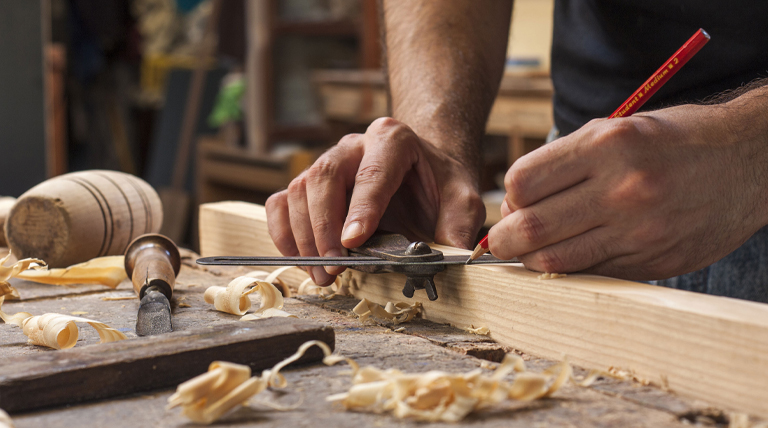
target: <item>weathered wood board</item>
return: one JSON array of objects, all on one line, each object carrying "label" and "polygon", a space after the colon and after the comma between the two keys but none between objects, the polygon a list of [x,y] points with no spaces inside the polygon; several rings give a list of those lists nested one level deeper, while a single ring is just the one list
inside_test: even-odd
[{"label": "weathered wood board", "polygon": [[[633,282],[589,275],[573,275],[553,280],[539,280],[537,274],[520,266],[499,266],[477,265],[453,267],[435,277],[440,298],[432,303],[419,294],[414,298],[423,302],[426,319],[463,327],[471,325],[489,327],[493,338],[510,347],[544,358],[558,359],[565,355],[580,366],[605,370],[612,367],[634,371],[638,377],[663,385],[680,394],[709,401],[721,406],[755,415],[768,416],[768,305],[671,289]],[[238,201],[201,205],[200,218],[201,252],[203,256],[230,255],[279,255],[267,232],[266,215],[263,207]],[[381,303],[406,300],[401,293],[403,277],[391,274],[373,275],[352,271],[344,275],[344,280],[357,296]],[[443,252],[469,254],[465,251],[438,246]]]},{"label": "weathered wood board", "polygon": [[[64,350],[6,359],[0,367],[0,401],[4,410],[14,413],[171,387],[205,372],[213,361],[221,360],[250,366],[254,373],[270,368],[295,352],[300,345],[309,340],[321,340],[334,347],[334,333],[332,328],[303,320],[287,318],[272,318],[252,322],[221,325],[102,344],[96,344]],[[314,347],[298,363],[319,362],[324,354]]]}]

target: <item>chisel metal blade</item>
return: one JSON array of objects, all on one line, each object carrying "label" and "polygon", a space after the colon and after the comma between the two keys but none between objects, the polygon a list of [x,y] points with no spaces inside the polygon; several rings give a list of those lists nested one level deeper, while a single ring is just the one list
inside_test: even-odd
[{"label": "chisel metal blade", "polygon": [[164,294],[156,290],[148,290],[141,300],[137,317],[136,332],[137,336],[143,336],[154,335],[172,332],[172,324],[170,303]]}]

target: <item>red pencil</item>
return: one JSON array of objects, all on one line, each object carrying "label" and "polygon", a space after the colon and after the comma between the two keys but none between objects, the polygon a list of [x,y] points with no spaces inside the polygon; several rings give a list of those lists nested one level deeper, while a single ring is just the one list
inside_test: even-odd
[{"label": "red pencil", "polygon": [[[629,116],[633,114],[685,64],[710,40],[710,36],[702,29],[700,29],[687,41],[645,82],[612,114],[608,118],[616,118]],[[467,261],[467,265],[489,251],[488,238],[487,234],[475,248]]]}]

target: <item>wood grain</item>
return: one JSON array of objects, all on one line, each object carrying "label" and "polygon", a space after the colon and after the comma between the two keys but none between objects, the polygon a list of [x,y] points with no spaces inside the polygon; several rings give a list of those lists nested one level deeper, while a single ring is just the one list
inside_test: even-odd
[{"label": "wood grain", "polygon": [[[220,360],[249,365],[256,375],[296,352],[299,346],[308,340],[320,340],[334,347],[334,332],[332,328],[292,318],[271,318],[262,320],[217,326],[104,344],[93,345],[8,359],[0,367],[0,401],[4,410],[15,413],[175,386],[206,371],[211,362]],[[297,364],[322,360],[322,352],[318,349],[311,349]]]},{"label": "wood grain", "polygon": [[[435,277],[440,298],[432,303],[418,293],[414,299],[422,302],[428,319],[461,327],[485,325],[490,328],[492,337],[503,344],[543,358],[558,359],[566,356],[579,366],[605,370],[611,367],[633,370],[638,377],[661,384],[680,394],[709,401],[716,405],[764,417],[768,414],[768,305],[677,290],[603,277],[577,274],[554,280],[538,280],[538,273],[526,270],[522,265],[502,266],[477,265],[453,267]],[[260,206],[236,202],[225,202],[200,206],[200,242],[202,256],[231,255],[279,255],[267,232],[265,210]],[[355,295],[381,303],[407,300],[401,293],[404,277],[392,274],[374,275],[352,271],[343,276]],[[435,247],[447,253],[466,254],[470,252],[441,246]]]},{"label": "wood grain", "polygon": [[52,268],[65,267],[101,256],[122,254],[129,243],[138,236],[145,233],[157,233],[163,221],[163,208],[157,194],[149,184],[137,177],[116,171],[92,170],[67,174],[44,181],[23,194],[10,211],[5,226],[9,246],[19,259],[30,257],[44,259]]}]

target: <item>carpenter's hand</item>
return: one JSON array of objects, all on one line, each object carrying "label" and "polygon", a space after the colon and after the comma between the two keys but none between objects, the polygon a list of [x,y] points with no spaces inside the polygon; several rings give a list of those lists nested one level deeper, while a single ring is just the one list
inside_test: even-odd
[{"label": "carpenter's hand", "polygon": [[756,167],[757,163],[765,164],[765,146],[748,141],[749,128],[737,129],[723,117],[725,107],[685,105],[621,119],[594,120],[572,135],[562,138],[519,159],[508,171],[505,181],[507,194],[502,209],[503,220],[491,229],[489,239],[491,253],[501,258],[519,257],[529,269],[550,272],[584,271],[629,279],[646,280],[666,278],[702,268],[718,260],[737,248],[766,223],[763,211],[765,195],[765,166]]},{"label": "carpenter's hand", "polygon": [[[471,246],[485,217],[485,211],[472,174],[463,163],[446,155],[431,143],[420,138],[407,126],[391,118],[381,118],[372,123],[365,134],[348,135],[319,158],[314,165],[293,180],[287,190],[272,195],[266,203],[269,232],[278,249],[286,256],[339,256],[348,248],[358,247],[379,228],[402,234],[414,240],[431,241],[466,248]],[[337,267],[314,267],[309,271],[315,283],[327,286],[344,269]]]}]

